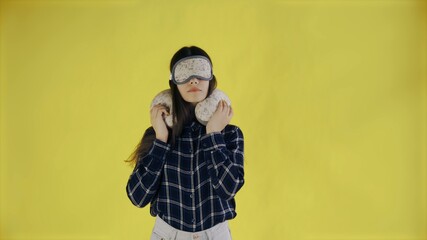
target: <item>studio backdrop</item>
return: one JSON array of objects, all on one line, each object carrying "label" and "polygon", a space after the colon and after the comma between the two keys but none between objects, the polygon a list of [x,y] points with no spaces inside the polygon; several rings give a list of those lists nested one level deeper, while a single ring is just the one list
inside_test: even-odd
[{"label": "studio backdrop", "polygon": [[194,45],[203,48],[211,57],[219,88],[229,96],[235,113],[230,123],[241,127],[245,139],[244,152],[245,184],[235,197],[237,217],[229,222],[234,240],[284,239],[292,240],[427,240],[427,5],[425,1],[409,0],[261,0],[216,1],[194,0],[1,0],[0,10],[0,240],[114,240],[149,239],[155,218],[149,215],[149,206],[137,209],[126,195],[126,185],[133,168],[124,162],[135,149],[150,124],[149,106],[154,95],[169,87],[169,64],[173,54],[182,47]]}]

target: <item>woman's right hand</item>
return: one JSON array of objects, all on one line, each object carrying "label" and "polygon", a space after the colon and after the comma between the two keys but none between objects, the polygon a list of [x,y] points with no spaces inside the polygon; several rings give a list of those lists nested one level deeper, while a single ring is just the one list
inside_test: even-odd
[{"label": "woman's right hand", "polygon": [[165,119],[168,114],[169,116],[169,114],[166,107],[160,104],[156,104],[150,111],[151,119],[151,124],[155,130],[156,136],[157,139],[161,140],[166,143],[168,138],[168,130],[164,119]]}]

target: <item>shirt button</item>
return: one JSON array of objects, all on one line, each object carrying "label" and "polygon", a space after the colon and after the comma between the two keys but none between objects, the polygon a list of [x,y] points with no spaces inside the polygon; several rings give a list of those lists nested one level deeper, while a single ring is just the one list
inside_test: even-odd
[{"label": "shirt button", "polygon": [[189,151],[191,154],[193,152],[191,148]]},{"label": "shirt button", "polygon": [[190,198],[193,198],[193,194],[190,194]]}]

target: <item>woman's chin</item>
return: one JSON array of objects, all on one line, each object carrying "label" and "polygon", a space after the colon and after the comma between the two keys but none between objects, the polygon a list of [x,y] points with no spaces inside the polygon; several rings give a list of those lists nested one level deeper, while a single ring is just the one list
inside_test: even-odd
[{"label": "woman's chin", "polygon": [[200,102],[204,100],[205,99],[197,98],[192,98],[188,99],[184,99],[185,101],[193,104],[194,105],[195,105]]}]

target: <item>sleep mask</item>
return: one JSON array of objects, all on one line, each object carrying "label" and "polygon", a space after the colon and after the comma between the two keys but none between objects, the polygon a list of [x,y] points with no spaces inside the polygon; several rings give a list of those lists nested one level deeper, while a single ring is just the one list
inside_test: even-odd
[{"label": "sleep mask", "polygon": [[210,80],[213,78],[212,69],[212,65],[210,61],[207,57],[196,55],[198,56],[191,56],[183,58],[176,62],[172,69],[171,75],[170,76],[170,80],[177,84],[183,84],[187,82],[191,79],[195,77],[201,80]]}]

